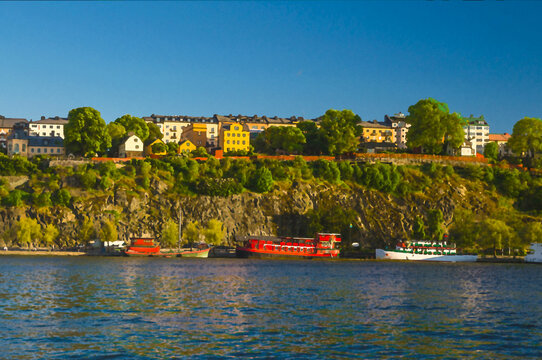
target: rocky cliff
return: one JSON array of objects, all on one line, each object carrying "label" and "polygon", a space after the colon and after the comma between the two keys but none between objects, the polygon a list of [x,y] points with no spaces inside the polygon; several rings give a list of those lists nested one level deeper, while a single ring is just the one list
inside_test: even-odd
[{"label": "rocky cliff", "polygon": [[498,200],[495,193],[484,188],[483,184],[457,181],[436,182],[424,191],[401,196],[395,196],[360,186],[333,185],[314,182],[294,182],[285,186],[276,186],[272,192],[261,194],[248,192],[228,197],[174,195],[165,183],[154,179],[148,191],[128,191],[119,188],[101,196],[83,192],[67,207],[49,207],[37,209],[29,206],[0,208],[0,226],[6,231],[11,228],[24,216],[36,219],[44,227],[48,224],[54,224],[60,231],[60,245],[78,244],[78,234],[84,220],[89,219],[97,231],[107,220],[116,223],[120,239],[128,240],[132,236],[146,235],[159,237],[164,223],[170,219],[178,222],[178,213],[182,210],[183,222],[197,221],[204,223],[211,219],[218,219],[224,224],[227,242],[232,245],[235,235],[275,235],[307,236],[309,222],[308,211],[312,209],[335,208],[352,209],[356,214],[350,238],[366,247],[375,247],[394,243],[396,239],[409,237],[417,216],[425,218],[429,209],[440,209],[444,216],[444,222],[447,227],[453,222],[454,213],[457,208],[464,208],[475,212],[490,212]]}]

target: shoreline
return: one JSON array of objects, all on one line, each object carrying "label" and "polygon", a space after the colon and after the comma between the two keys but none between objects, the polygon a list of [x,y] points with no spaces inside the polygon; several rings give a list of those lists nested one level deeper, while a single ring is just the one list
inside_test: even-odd
[{"label": "shoreline", "polygon": [[18,256],[89,256],[89,254],[85,252],[67,251],[39,251],[17,250],[10,250],[6,251],[4,250],[0,250],[0,256],[7,256],[11,255]]}]

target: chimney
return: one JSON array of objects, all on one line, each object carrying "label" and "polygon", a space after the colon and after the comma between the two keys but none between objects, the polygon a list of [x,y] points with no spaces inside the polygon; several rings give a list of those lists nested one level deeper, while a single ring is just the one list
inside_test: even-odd
[{"label": "chimney", "polygon": [[41,120],[45,120],[45,116],[41,116]]}]

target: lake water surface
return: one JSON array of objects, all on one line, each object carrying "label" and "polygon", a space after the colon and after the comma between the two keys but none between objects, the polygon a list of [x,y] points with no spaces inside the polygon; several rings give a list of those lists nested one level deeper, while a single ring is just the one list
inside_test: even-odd
[{"label": "lake water surface", "polygon": [[0,262],[0,358],[18,359],[67,358],[113,359],[190,358],[355,358],[412,358],[445,359],[466,358],[507,359],[542,358],[542,266],[522,264],[440,264],[366,261],[285,261],[230,259],[195,259],[68,257],[4,257]]}]

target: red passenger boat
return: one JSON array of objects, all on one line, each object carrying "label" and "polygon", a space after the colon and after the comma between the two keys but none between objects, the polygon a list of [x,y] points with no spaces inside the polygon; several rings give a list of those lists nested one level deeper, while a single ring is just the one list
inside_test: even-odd
[{"label": "red passenger boat", "polygon": [[154,238],[131,238],[131,245],[126,249],[125,254],[129,256],[153,256],[160,255],[160,246],[154,243]]},{"label": "red passenger boat", "polygon": [[318,233],[315,238],[274,237],[263,236],[259,237],[253,236],[244,237],[236,248],[236,253],[237,257],[256,257],[265,258],[270,257],[293,258],[335,258],[339,256],[339,249],[335,246],[341,242],[341,235],[330,233]]}]

